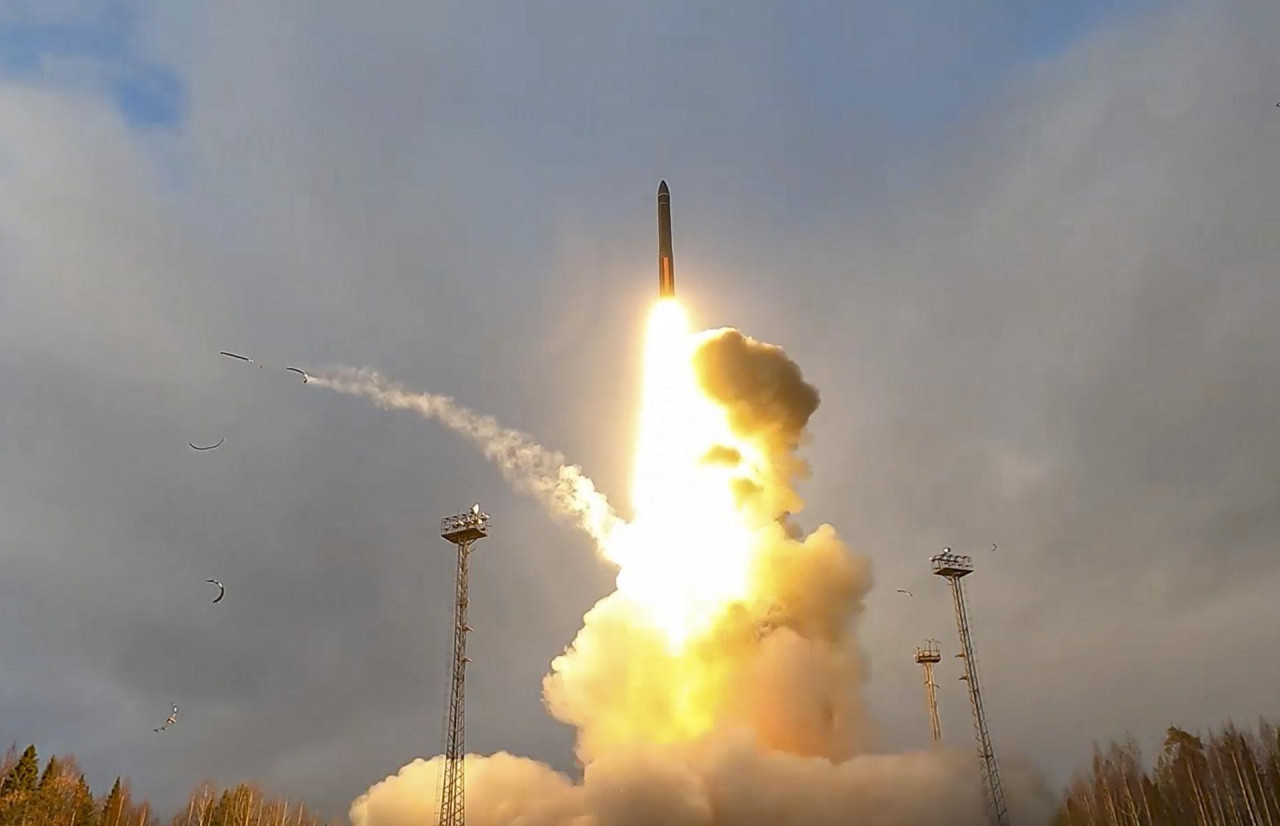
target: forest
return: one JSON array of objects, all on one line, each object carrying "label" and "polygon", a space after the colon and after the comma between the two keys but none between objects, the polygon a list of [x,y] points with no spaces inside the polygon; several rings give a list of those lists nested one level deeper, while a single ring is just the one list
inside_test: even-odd
[{"label": "forest", "polygon": [[105,796],[95,796],[73,756],[49,756],[42,769],[36,747],[32,745],[19,752],[15,744],[8,749],[0,768],[0,826],[188,826],[327,826],[325,821],[309,812],[304,803],[280,798],[268,798],[254,786],[245,783],[221,790],[207,782],[196,787],[181,810],[164,820],[147,801],[134,800],[128,782],[117,777]]},{"label": "forest", "polygon": [[1171,726],[1167,731],[1162,750],[1151,767],[1145,766],[1142,753],[1132,739],[1096,747],[1089,767],[1076,775],[1065,791],[1056,826],[1238,826],[1280,826],[1280,732],[1275,725],[1263,720],[1254,731],[1241,731],[1232,723],[1202,736]]}]

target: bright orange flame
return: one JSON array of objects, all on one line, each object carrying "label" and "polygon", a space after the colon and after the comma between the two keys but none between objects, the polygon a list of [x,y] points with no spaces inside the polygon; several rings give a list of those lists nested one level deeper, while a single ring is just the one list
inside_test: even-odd
[{"label": "bright orange flame", "polygon": [[634,520],[611,536],[606,553],[621,568],[617,579],[618,591],[641,610],[641,615],[664,633],[674,649],[681,648],[687,639],[707,629],[727,604],[747,596],[752,539],[746,520],[735,504],[728,467],[705,460],[714,445],[747,451],[731,431],[723,409],[705,396],[696,379],[691,358],[696,341],[683,308],[673,299],[665,299],[654,308],[648,325],[644,366],[644,386],[633,480]]}]

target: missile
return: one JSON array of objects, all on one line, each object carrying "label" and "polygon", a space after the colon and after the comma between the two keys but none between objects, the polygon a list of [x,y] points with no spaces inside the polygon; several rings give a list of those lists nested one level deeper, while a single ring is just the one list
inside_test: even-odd
[{"label": "missile", "polygon": [[658,259],[659,293],[660,298],[674,297],[674,266],[672,250],[672,240],[670,206],[670,193],[665,180],[660,182],[657,194],[658,236],[659,254]]}]

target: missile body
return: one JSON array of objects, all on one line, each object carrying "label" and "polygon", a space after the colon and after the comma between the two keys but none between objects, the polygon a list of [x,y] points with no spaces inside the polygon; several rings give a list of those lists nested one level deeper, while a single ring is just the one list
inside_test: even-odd
[{"label": "missile body", "polygon": [[674,280],[674,265],[672,251],[672,239],[669,191],[665,180],[660,182],[657,195],[658,235],[659,254],[658,258],[659,296],[663,298],[675,296]]}]

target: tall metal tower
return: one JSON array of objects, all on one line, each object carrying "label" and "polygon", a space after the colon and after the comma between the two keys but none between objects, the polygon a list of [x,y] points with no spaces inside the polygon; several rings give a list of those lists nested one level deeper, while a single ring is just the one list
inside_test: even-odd
[{"label": "tall metal tower", "polygon": [[989,733],[982,701],[966,602],[961,579],[974,571],[971,557],[952,553],[949,547],[943,553],[930,558],[932,573],[948,580],[952,593],[957,626],[962,648],[960,656],[965,664],[965,674],[961,677],[968,685],[975,737],[977,741],[986,801],[994,826],[1009,826],[1009,819],[996,759]]},{"label": "tall metal tower", "polygon": [[929,639],[924,641],[924,646],[915,648],[915,661],[923,667],[926,695],[926,701],[929,713],[932,740],[935,744],[941,740],[941,729],[937,703],[937,685],[934,680],[933,667],[941,658],[938,640]]},{"label": "tall metal tower", "polygon": [[441,522],[440,535],[457,547],[457,564],[453,654],[451,686],[445,733],[445,762],[439,813],[439,826],[465,826],[465,775],[464,768],[465,746],[465,667],[469,660],[466,655],[466,635],[472,629],[467,625],[469,556],[473,542],[487,536],[489,518],[477,504],[466,512],[445,518]]}]

